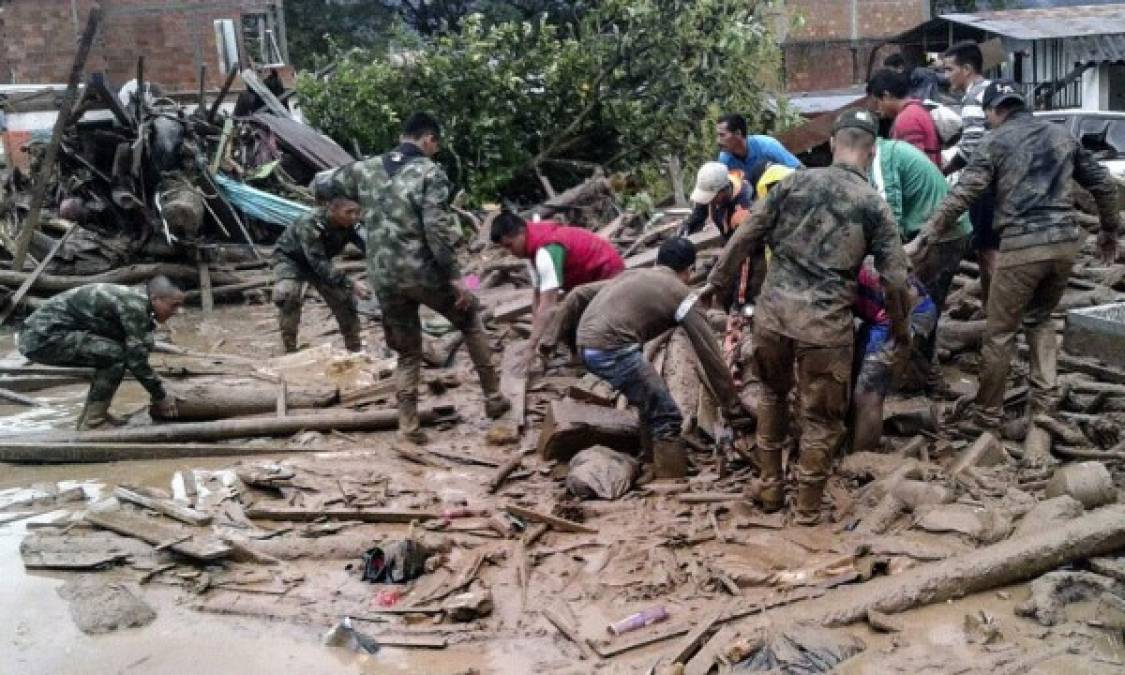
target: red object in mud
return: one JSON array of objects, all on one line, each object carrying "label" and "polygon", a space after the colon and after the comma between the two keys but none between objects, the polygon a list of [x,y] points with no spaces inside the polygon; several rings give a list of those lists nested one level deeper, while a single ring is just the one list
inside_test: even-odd
[{"label": "red object in mud", "polygon": [[373,605],[380,607],[393,607],[400,601],[403,596],[402,591],[390,589],[392,590],[383,590],[376,593],[373,600]]},{"label": "red object in mud", "polygon": [[631,615],[608,626],[608,631],[615,636],[635,630],[666,620],[669,615],[663,606],[657,606]]}]

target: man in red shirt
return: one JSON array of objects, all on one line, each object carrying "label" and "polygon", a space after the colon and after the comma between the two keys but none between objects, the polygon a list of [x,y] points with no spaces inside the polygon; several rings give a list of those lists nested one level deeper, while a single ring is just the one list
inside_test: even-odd
[{"label": "man in red shirt", "polygon": [[544,330],[557,308],[561,294],[583,284],[610,279],[624,270],[624,262],[614,246],[607,240],[587,230],[548,221],[528,222],[511,211],[503,210],[493,218],[490,230],[491,241],[505,248],[516,257],[532,260],[534,281],[533,327],[527,346],[527,367],[532,365]]},{"label": "man in red shirt", "polygon": [[891,139],[904,141],[913,145],[923,152],[937,166],[941,169],[941,141],[937,129],[929,112],[920,100],[909,97],[910,83],[908,76],[890,69],[883,69],[876,72],[868,82],[867,95],[873,99],[875,111],[884,119],[893,120],[890,135]]}]

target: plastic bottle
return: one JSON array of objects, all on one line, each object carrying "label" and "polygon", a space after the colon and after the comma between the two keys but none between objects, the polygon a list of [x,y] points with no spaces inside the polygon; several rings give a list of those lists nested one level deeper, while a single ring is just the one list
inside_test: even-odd
[{"label": "plastic bottle", "polygon": [[669,616],[664,606],[656,606],[631,615],[609,625],[607,628],[610,634],[619,635],[639,629],[652,624],[666,620]]}]

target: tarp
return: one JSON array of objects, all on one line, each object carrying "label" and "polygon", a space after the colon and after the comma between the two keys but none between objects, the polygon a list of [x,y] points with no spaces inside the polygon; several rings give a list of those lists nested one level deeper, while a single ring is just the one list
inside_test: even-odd
[{"label": "tarp", "polygon": [[284,228],[301,216],[313,210],[311,206],[285,199],[242,183],[217,172],[213,178],[226,199],[237,209],[248,216]]}]

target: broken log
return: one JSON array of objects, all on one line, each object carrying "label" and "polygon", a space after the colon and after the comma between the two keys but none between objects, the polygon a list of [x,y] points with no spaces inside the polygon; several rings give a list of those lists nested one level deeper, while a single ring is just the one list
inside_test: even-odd
[{"label": "broken log", "polygon": [[[193,266],[169,263],[144,263],[114,269],[107,272],[88,276],[56,275],[42,274],[35,280],[30,289],[38,292],[54,294],[91,283],[111,283],[128,285],[146,282],[156,275],[163,275],[176,282],[193,285],[198,282],[198,270]],[[0,285],[10,287],[20,287],[32,274],[13,270],[0,270]],[[225,285],[239,283],[244,279],[231,273],[215,271],[212,275],[212,283]]]},{"label": "broken log", "polygon": [[88,463],[99,463],[119,461],[253,455],[279,455],[312,452],[333,452],[339,449],[331,447],[309,446],[191,444],[68,442],[40,443],[0,442],[0,462],[23,464]]},{"label": "broken log", "polygon": [[[303,431],[373,431],[396,429],[398,422],[398,410],[379,410],[367,412],[337,412],[318,414],[293,415],[283,418],[274,417],[179,423],[141,427],[128,427],[72,433],[51,433],[36,435],[16,435],[0,437],[0,444],[6,441],[35,442],[83,442],[154,443],[196,441],[212,441],[245,437],[290,435]],[[447,416],[453,408],[432,408],[419,412],[422,423],[430,423]]]},{"label": "broken log", "polygon": [[438,519],[442,517],[440,513],[423,511],[396,509],[327,508],[312,509],[284,506],[255,506],[246,510],[246,516],[252,520],[288,521],[297,522],[313,522],[321,519],[338,520],[353,520],[371,523],[405,523]]},{"label": "broken log", "polygon": [[[265,387],[262,383],[244,382],[212,382],[193,382],[175,385],[174,393],[177,399],[177,421],[214,420],[276,412],[278,405],[277,387]],[[325,408],[335,403],[338,397],[335,387],[315,387],[287,388],[284,400],[287,408]]]},{"label": "broken log", "polygon": [[540,454],[545,459],[567,461],[581,450],[594,445],[601,445],[633,455],[638,454],[640,426],[637,412],[630,410],[620,410],[579,403],[568,399],[551,401],[541,427],[537,446]]}]

